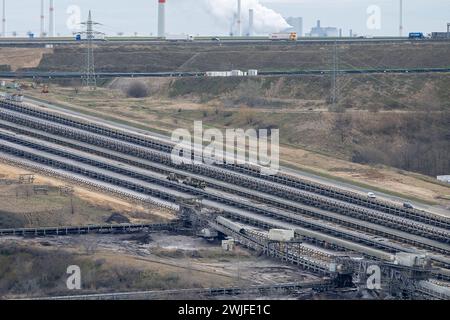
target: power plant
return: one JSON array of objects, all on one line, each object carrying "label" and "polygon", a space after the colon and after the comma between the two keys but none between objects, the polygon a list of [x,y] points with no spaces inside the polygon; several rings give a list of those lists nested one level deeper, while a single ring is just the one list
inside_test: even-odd
[{"label": "power plant", "polygon": [[159,38],[164,38],[166,33],[165,30],[165,8],[166,0],[158,0],[158,30],[157,34]]}]

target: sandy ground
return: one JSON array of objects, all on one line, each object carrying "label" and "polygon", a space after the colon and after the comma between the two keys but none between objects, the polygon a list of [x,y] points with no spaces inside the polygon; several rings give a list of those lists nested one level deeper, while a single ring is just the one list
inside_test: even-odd
[{"label": "sandy ground", "polygon": [[[156,207],[145,208],[139,205],[128,203],[127,201],[119,199],[109,195],[96,192],[78,186],[74,186],[74,196],[89,204],[98,208],[102,208],[104,211],[117,212],[127,215],[132,223],[139,223],[155,219],[158,220],[174,219],[174,213],[167,210]],[[16,179],[19,174],[31,173],[23,169],[14,167],[0,162],[0,177],[8,179]],[[51,178],[37,174],[35,177],[35,185],[60,186],[67,185],[66,181],[60,181],[54,178]],[[83,220],[78,223],[83,224]]]},{"label": "sandy ground", "polygon": [[53,49],[35,48],[0,48],[0,65],[10,65],[13,72],[22,68],[33,68],[38,66],[44,54],[53,53]]}]

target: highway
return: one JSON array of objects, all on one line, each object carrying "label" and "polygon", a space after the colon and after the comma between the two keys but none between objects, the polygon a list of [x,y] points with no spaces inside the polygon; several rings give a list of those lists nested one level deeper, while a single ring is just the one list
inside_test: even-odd
[{"label": "highway", "polygon": [[[333,37],[325,38],[310,38],[302,37],[295,41],[275,41],[271,40],[267,37],[241,37],[219,36],[211,36],[209,37],[202,36],[196,37],[194,41],[175,41],[165,40],[155,37],[107,37],[103,39],[94,40],[97,45],[133,45],[137,44],[162,45],[220,45],[225,46],[253,44],[276,45],[289,45],[293,46],[298,45],[339,43],[343,44],[362,43],[384,44],[389,43],[420,42],[437,42],[448,41],[448,39],[433,39],[429,38],[417,40],[411,39],[407,37],[375,37],[371,38],[355,37],[345,37],[337,38]],[[60,45],[85,45],[85,40],[78,41],[73,37],[61,37],[57,38],[4,38],[0,39],[0,46],[31,46]]]},{"label": "highway", "polygon": [[[132,72],[97,72],[96,75],[99,79],[122,78],[139,78],[146,77],[155,78],[172,77],[177,78],[200,77],[207,77],[206,72],[188,72],[168,71],[166,72],[144,72],[140,73]],[[17,71],[13,72],[1,71],[0,78],[11,79],[80,79],[84,77],[84,73],[78,72],[56,72],[34,71]],[[430,73],[450,73],[450,68],[402,68],[396,69],[383,68],[381,69],[340,69],[338,74],[407,74]],[[275,76],[295,76],[318,75],[328,75],[333,74],[334,70],[325,69],[321,70],[308,70],[286,71],[259,71],[257,75],[266,77]]]}]

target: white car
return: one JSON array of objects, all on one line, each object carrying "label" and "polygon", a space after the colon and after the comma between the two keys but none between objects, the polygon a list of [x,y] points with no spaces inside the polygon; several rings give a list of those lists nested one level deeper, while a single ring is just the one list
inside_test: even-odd
[{"label": "white car", "polygon": [[375,194],[372,192],[370,192],[367,194],[368,198],[372,199],[376,199],[377,198]]}]

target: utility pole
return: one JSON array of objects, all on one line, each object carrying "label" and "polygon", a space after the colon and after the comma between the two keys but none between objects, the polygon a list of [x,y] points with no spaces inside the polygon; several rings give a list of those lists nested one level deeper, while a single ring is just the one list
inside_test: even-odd
[{"label": "utility pole", "polygon": [[94,22],[92,19],[91,11],[89,11],[88,21],[81,23],[82,25],[86,25],[86,31],[81,33],[86,35],[87,44],[86,67],[84,78],[84,85],[92,90],[95,90],[97,86],[96,74],[95,73],[95,68],[94,51],[93,42],[96,36],[94,35],[103,34],[94,30],[94,25],[99,25],[99,23]]}]

